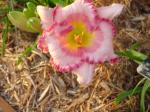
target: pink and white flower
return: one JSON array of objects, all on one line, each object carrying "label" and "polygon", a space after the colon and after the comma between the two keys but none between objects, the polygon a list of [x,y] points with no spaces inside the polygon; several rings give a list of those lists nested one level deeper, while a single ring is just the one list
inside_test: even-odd
[{"label": "pink and white flower", "polygon": [[102,63],[106,61],[113,61],[118,57],[114,53],[113,47],[112,40],[116,33],[115,28],[112,22],[112,19],[117,16],[122,12],[123,5],[119,4],[114,4],[110,6],[102,7],[97,8],[93,5],[92,0],[77,0],[73,3],[65,7],[56,6],[55,8],[50,8],[42,6],[38,6],[37,11],[41,19],[42,26],[43,30],[43,34],[38,43],[38,48],[42,50],[45,53],[49,52],[51,56],[50,62],[55,69],[61,72],[71,72],[77,75],[77,79],[79,83],[86,84],[90,83],[93,76],[94,71],[96,64]]}]

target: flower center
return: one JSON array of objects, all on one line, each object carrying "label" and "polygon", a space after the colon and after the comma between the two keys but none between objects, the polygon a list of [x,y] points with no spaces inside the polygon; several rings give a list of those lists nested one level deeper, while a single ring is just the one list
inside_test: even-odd
[{"label": "flower center", "polygon": [[93,36],[91,35],[94,35],[90,32],[88,30],[87,26],[84,22],[80,21],[74,21],[72,22],[71,23],[72,27],[73,25],[73,30],[67,34],[67,41],[69,48],[76,49],[74,48],[79,48],[86,47],[90,45],[91,45],[91,40]]}]

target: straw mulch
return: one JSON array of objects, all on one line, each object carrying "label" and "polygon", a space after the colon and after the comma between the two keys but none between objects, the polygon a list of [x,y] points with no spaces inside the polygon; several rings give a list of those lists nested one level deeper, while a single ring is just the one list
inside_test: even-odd
[{"label": "straw mulch", "polygon": [[[62,74],[54,71],[49,63],[49,55],[43,55],[39,50],[35,49],[32,54],[25,58],[23,58],[23,63],[19,65],[16,65],[16,59],[18,56],[24,49],[26,47],[36,40],[37,35],[28,34],[17,29],[16,32],[9,33],[8,42],[6,52],[4,56],[0,58],[0,95],[18,112],[128,112],[126,111],[139,112],[139,96],[134,96],[127,99],[117,106],[114,102],[114,99],[118,93],[122,92],[123,90],[127,90],[135,86],[138,81],[143,77],[136,73],[136,69],[137,65],[133,62],[125,58],[123,58],[117,63],[113,65],[107,63],[100,65],[98,65],[95,71],[95,75],[92,82],[89,86],[82,86],[78,84],[76,80],[76,76],[72,74]],[[114,20],[118,30],[118,34],[114,40],[114,45],[116,50],[121,50],[129,48],[133,43],[140,42],[142,45],[140,49],[141,51],[146,53],[150,52],[150,2],[148,5],[148,0],[95,0],[95,4],[99,6],[108,5],[114,2],[117,2],[125,4],[125,7],[122,15]],[[0,44],[2,43],[2,39],[0,39]],[[0,35],[1,38],[1,32]]]}]

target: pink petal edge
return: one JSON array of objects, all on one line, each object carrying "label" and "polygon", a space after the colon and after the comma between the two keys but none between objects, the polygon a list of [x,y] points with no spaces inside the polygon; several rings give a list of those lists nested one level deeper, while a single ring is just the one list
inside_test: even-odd
[{"label": "pink petal edge", "polygon": [[47,40],[48,47],[51,57],[51,61],[50,61],[56,69],[56,70],[64,72],[64,71],[67,72],[65,71],[70,71],[78,67],[79,67],[82,62],[81,61],[81,57],[73,56],[71,56],[67,54],[62,50],[58,41],[56,37],[53,37],[55,36],[48,33],[44,34],[47,36],[46,42]]}]

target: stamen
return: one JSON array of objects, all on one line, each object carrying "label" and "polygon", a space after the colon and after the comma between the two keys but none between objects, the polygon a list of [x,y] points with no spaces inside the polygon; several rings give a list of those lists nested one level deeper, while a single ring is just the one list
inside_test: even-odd
[{"label": "stamen", "polygon": [[82,36],[78,35],[75,35],[74,38],[77,44],[81,45],[82,43]]}]

